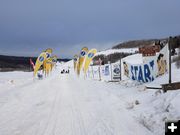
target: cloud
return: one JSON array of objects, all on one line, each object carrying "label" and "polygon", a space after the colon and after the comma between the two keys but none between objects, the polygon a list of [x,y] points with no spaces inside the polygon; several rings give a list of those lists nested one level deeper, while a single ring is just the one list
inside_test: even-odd
[{"label": "cloud", "polygon": [[169,0],[154,0],[148,1],[140,0],[136,1],[128,0],[90,0],[92,1],[76,0],[34,0],[29,1],[23,0],[1,0],[0,5],[0,46],[1,50],[0,53],[19,55],[37,55],[38,52],[47,47],[51,47],[55,49],[59,56],[66,57],[73,57],[74,52],[78,52],[83,44],[87,44],[90,48],[94,47],[100,49],[105,49],[112,46],[114,42],[130,40],[134,39],[166,37],[170,35],[174,35],[179,34],[180,20],[179,16],[180,8],[179,9],[180,1],[178,0],[171,1]]}]

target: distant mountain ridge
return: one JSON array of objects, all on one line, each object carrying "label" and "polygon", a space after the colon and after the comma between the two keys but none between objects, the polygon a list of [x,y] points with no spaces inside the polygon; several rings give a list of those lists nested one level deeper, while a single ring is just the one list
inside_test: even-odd
[{"label": "distant mountain ridge", "polygon": [[[120,43],[112,47],[112,49],[116,49],[127,48],[137,48],[143,46],[147,46],[151,45],[156,42],[161,41],[162,42],[166,42],[167,43],[168,42],[168,38],[162,38],[158,39],[149,39],[135,40],[128,41]],[[177,35],[172,37],[176,37],[178,41],[179,40],[180,42],[180,35]]]},{"label": "distant mountain ridge", "polygon": [[[30,60],[29,62],[30,58],[31,58],[34,63],[35,63],[35,62],[37,58],[38,57],[28,57],[16,56],[12,56],[0,55],[0,70],[1,72],[8,71],[32,71],[32,69],[30,65]],[[58,61],[61,61],[66,62],[70,60],[71,59],[58,59]]]},{"label": "distant mountain ridge", "polygon": [[165,39],[150,39],[136,40],[128,41],[121,43],[118,44],[112,47],[112,49],[116,49],[127,48],[137,48],[143,46],[147,46],[151,45],[156,42],[161,41],[167,42],[168,40],[168,38],[163,38]]}]

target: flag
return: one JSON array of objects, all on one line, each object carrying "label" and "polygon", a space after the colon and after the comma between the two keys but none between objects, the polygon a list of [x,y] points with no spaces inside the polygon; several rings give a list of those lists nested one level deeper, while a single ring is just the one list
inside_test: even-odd
[{"label": "flag", "polygon": [[78,56],[78,55],[74,55],[74,60],[73,58],[74,66],[74,72],[76,69],[77,62]]},{"label": "flag", "polygon": [[97,51],[96,49],[91,49],[86,56],[85,61],[84,68],[84,72],[86,75],[87,69],[88,69],[91,62]]},{"label": "flag", "polygon": [[50,70],[45,68],[47,68],[47,67],[46,63],[47,65],[47,60],[51,57],[53,50],[50,48],[49,48],[45,50],[46,56],[46,58],[43,63],[43,74],[44,72],[46,77],[47,72],[46,71]]},{"label": "flag", "polygon": [[47,53],[47,57],[48,59],[51,55],[53,51],[51,48],[46,49],[45,52]]},{"label": "flag", "polygon": [[48,76],[49,74],[52,69],[51,68],[52,62],[52,58],[49,58],[46,62],[46,66],[45,71]]},{"label": "flag", "polygon": [[78,65],[79,64],[78,69],[79,71],[78,72],[78,76],[80,73],[80,71],[83,65],[86,54],[87,56],[88,48],[87,47],[83,47],[81,50],[79,57],[79,61]]},{"label": "flag", "polygon": [[35,66],[31,58],[30,59],[30,64],[32,67],[34,71]]},{"label": "flag", "polygon": [[80,73],[79,64],[80,66],[79,61],[79,57],[77,58],[76,67],[76,72],[78,76]]},{"label": "flag", "polygon": [[56,64],[57,62],[57,56],[55,55],[51,57],[51,72],[52,70]]},{"label": "flag", "polygon": [[47,55],[46,56],[46,52],[42,52],[37,59],[35,65],[34,72],[34,76],[36,76],[37,72],[43,63],[46,59]]}]

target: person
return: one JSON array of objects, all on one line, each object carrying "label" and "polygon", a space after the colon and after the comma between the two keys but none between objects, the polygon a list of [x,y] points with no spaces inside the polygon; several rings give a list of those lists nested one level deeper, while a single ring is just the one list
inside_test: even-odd
[{"label": "person", "polygon": [[61,72],[61,74],[64,74],[65,72],[64,68]]},{"label": "person", "polygon": [[39,80],[42,80],[43,79],[43,75],[39,73],[38,72],[37,76]]}]

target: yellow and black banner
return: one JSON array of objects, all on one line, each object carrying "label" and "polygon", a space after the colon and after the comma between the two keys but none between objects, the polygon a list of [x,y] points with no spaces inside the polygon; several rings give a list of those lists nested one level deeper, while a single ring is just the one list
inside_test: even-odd
[{"label": "yellow and black banner", "polygon": [[85,58],[88,52],[88,48],[87,47],[83,47],[81,50],[79,57],[79,62],[77,63],[78,65],[77,71],[78,75],[79,75],[84,63]]},{"label": "yellow and black banner", "polygon": [[93,58],[97,52],[97,50],[95,49],[91,49],[88,53],[85,58],[84,71],[85,75],[86,73]]},{"label": "yellow and black banner", "polygon": [[34,75],[35,77],[37,73],[41,66],[42,64],[43,66],[44,61],[45,61],[47,56],[46,53],[47,52],[42,52],[37,59],[35,65],[34,71]]}]

